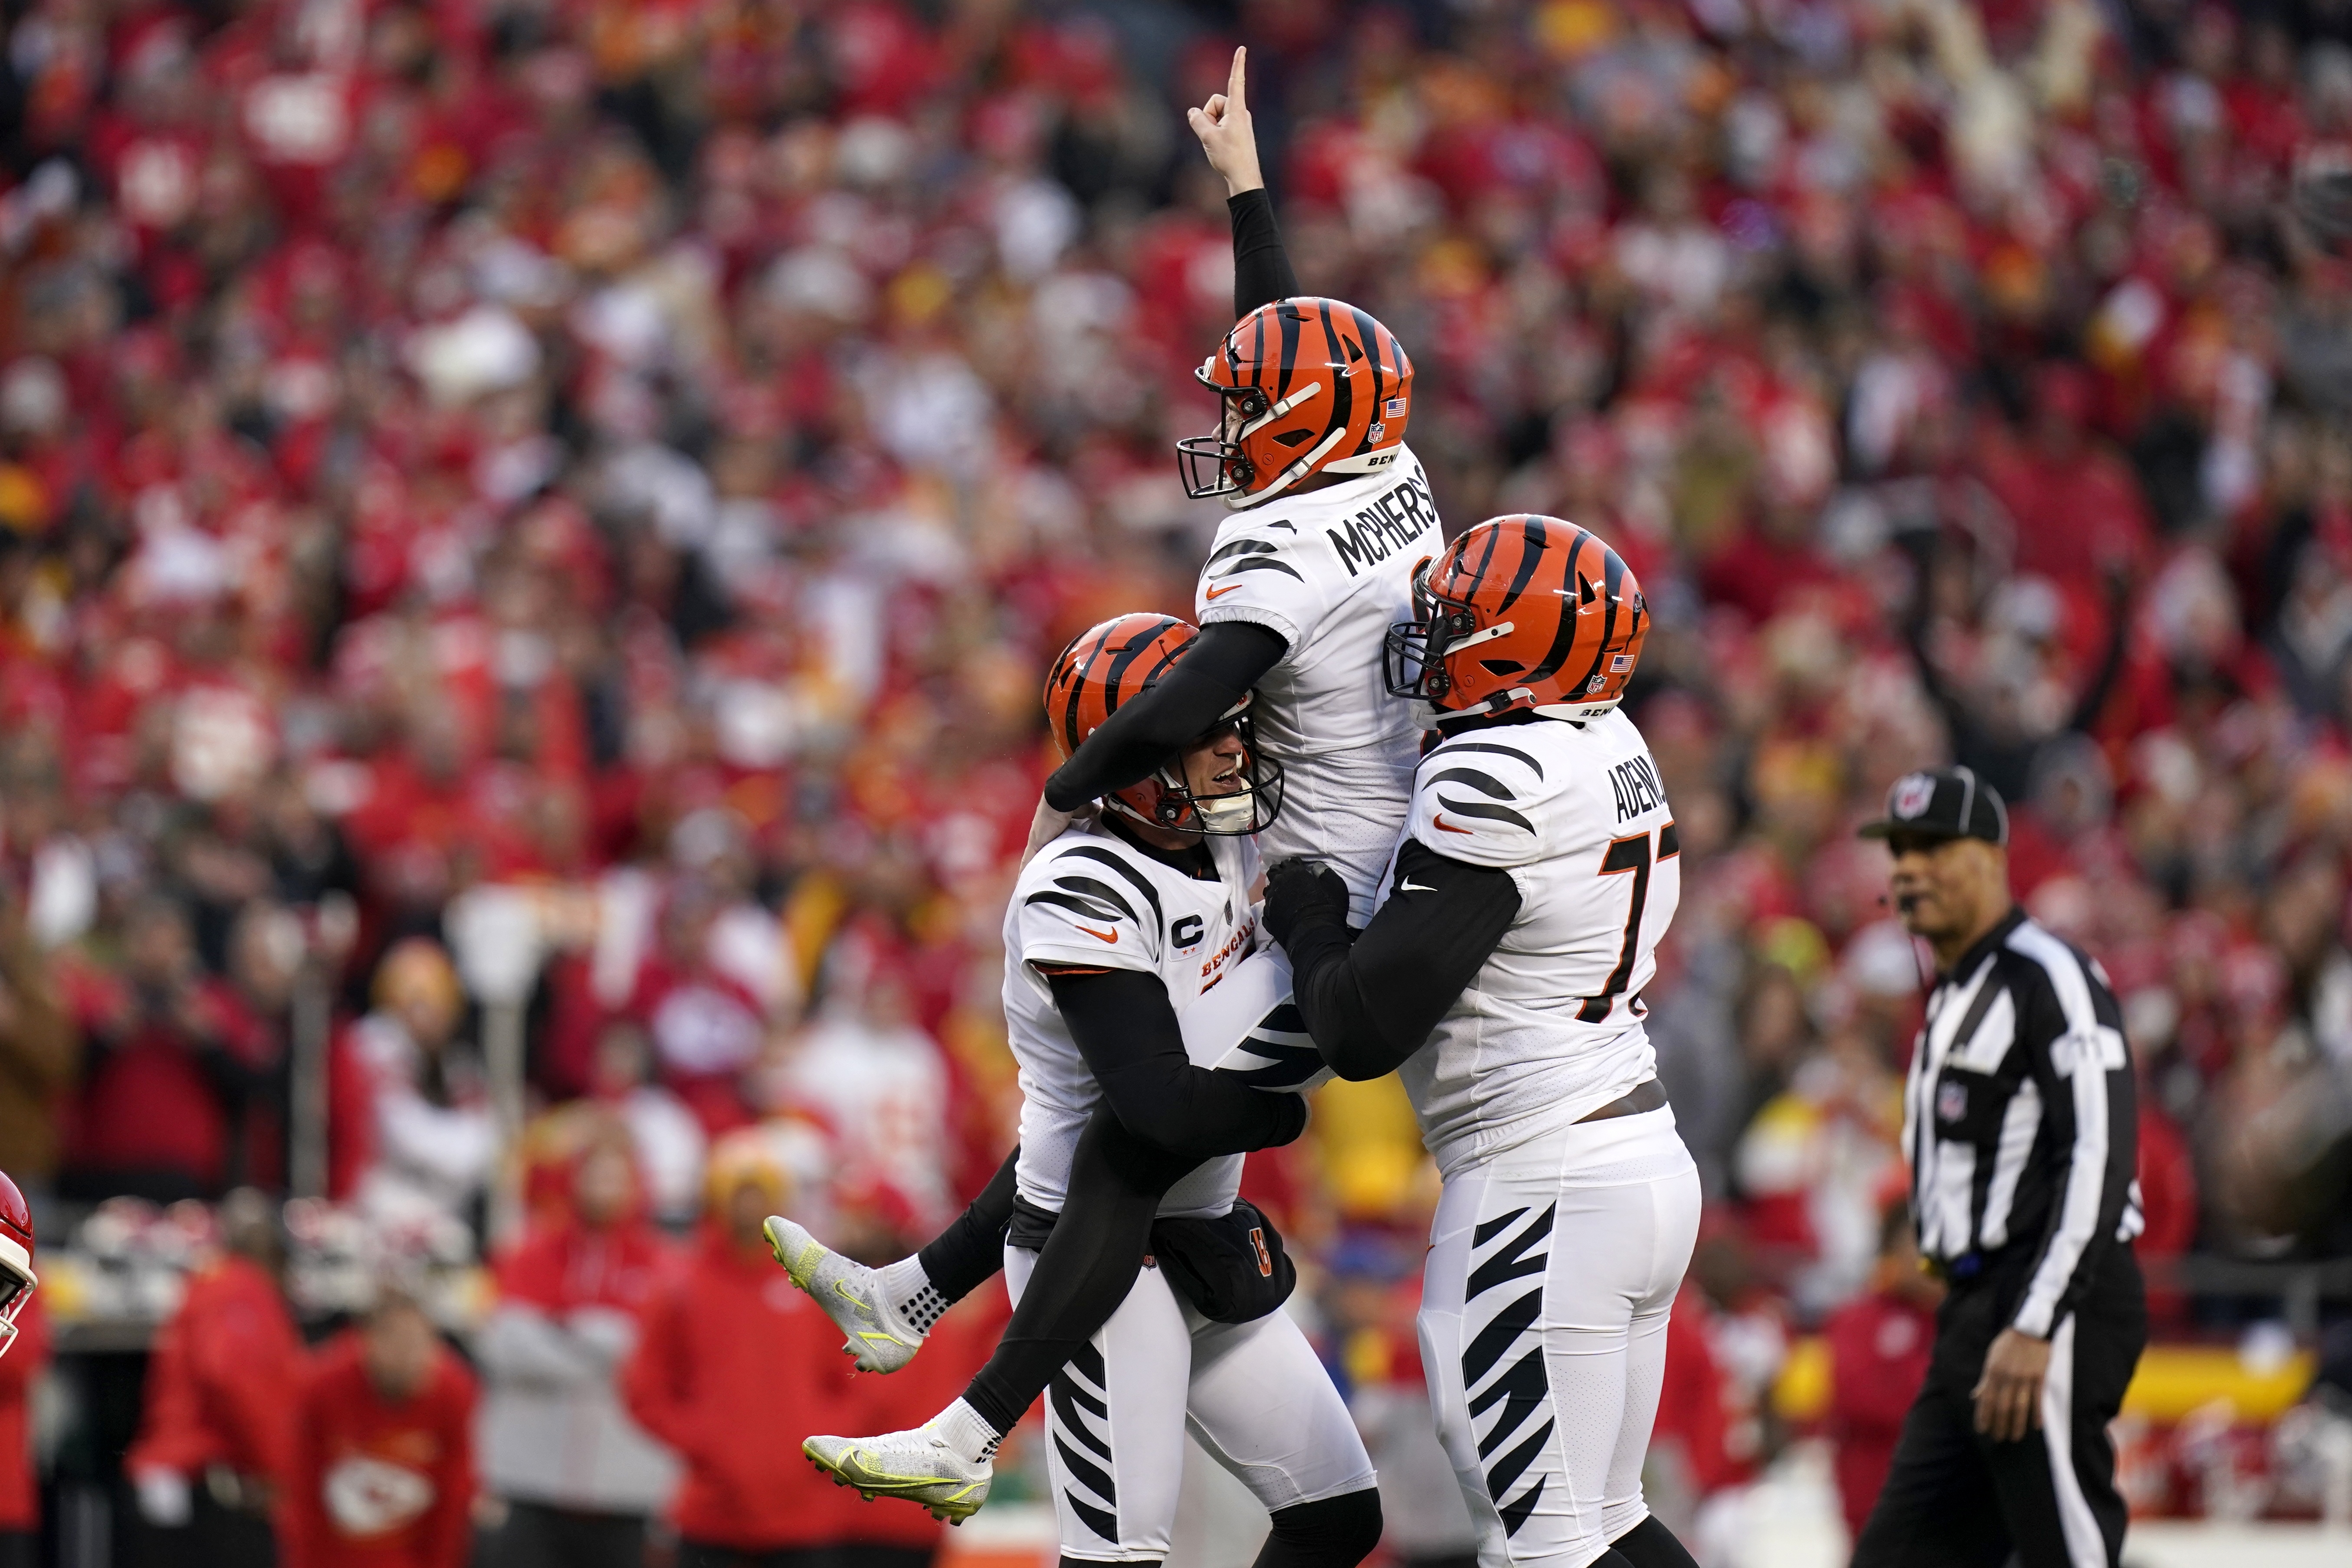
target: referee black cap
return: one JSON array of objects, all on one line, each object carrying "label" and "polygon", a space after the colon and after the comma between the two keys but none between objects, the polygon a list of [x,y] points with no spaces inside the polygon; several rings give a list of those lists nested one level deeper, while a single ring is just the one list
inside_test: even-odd
[{"label": "referee black cap", "polygon": [[1967,767],[1909,773],[1897,779],[1887,793],[1886,819],[1870,822],[1858,831],[1863,838],[1885,839],[1897,833],[1946,839],[1974,838],[2004,847],[2010,835],[2007,810],[1998,791]]}]

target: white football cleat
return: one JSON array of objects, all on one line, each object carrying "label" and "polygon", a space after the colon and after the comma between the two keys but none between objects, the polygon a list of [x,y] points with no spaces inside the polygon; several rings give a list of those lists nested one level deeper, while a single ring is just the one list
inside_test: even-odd
[{"label": "white football cleat", "polygon": [[843,1348],[861,1371],[887,1374],[899,1370],[913,1359],[926,1335],[907,1323],[890,1304],[881,1284],[880,1271],[857,1263],[824,1247],[803,1227],[782,1216],[771,1216],[762,1226],[776,1260],[785,1269],[793,1284],[807,1293],[847,1336]]},{"label": "white football cleat", "polygon": [[804,1454],[839,1484],[856,1488],[868,1500],[880,1495],[915,1501],[940,1521],[959,1525],[984,1505],[992,1481],[992,1464],[988,1458],[968,1461],[952,1450],[935,1419],[922,1427],[867,1437],[811,1436],[803,1445]]}]

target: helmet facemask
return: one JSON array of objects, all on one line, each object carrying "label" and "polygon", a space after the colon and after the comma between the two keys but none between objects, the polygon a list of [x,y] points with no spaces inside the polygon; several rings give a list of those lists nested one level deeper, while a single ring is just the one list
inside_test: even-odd
[{"label": "helmet facemask", "polygon": [[[1244,836],[1262,831],[1277,819],[1283,802],[1284,780],[1281,767],[1257,747],[1248,709],[1250,697],[1246,695],[1214,726],[1183,748],[1146,780],[1107,798],[1106,806],[1135,821],[1167,831],[1217,836]],[[1197,791],[1186,777],[1188,759],[1204,747],[1213,745],[1228,734],[1237,737],[1242,746],[1235,776],[1239,787],[1225,792]]]},{"label": "helmet facemask", "polygon": [[1454,711],[1446,701],[1455,686],[1447,661],[1469,648],[1507,635],[1517,627],[1508,620],[1481,630],[1476,611],[1466,601],[1444,596],[1432,585],[1436,559],[1425,559],[1412,573],[1414,620],[1392,624],[1384,640],[1383,671],[1386,688],[1391,696],[1427,703],[1439,713]]},{"label": "helmet facemask", "polygon": [[[1230,385],[1214,380],[1210,372],[1215,360],[1195,371],[1196,381],[1220,395],[1222,413],[1215,434],[1184,438],[1177,443],[1181,478],[1190,499],[1222,498],[1229,509],[1246,509],[1284,493],[1316,470],[1348,434],[1344,427],[1328,429],[1318,441],[1311,429],[1299,424],[1270,434],[1256,457],[1251,455],[1252,438],[1320,397],[1325,390],[1323,380],[1309,376],[1279,401],[1270,402],[1265,390],[1254,384]],[[1325,366],[1333,377],[1345,374],[1346,366]],[[1297,455],[1285,462],[1286,450],[1297,450]]]},{"label": "helmet facemask", "polygon": [[19,1258],[21,1249],[0,1238],[0,1354],[5,1354],[18,1334],[17,1320],[33,1297],[37,1282],[29,1264],[29,1258]]},{"label": "helmet facemask", "polygon": [[1218,430],[1212,434],[1182,438],[1177,443],[1180,473],[1187,497],[1195,500],[1246,496],[1257,479],[1256,466],[1244,449],[1243,439],[1269,418],[1271,405],[1263,390],[1252,385],[1230,386],[1216,382],[1196,371],[1197,378],[1221,396],[1221,415]]}]

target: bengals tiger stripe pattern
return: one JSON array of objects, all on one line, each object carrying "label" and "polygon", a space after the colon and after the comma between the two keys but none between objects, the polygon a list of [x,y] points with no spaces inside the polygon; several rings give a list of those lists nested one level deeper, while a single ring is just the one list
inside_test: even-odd
[{"label": "bengals tiger stripe pattern", "polygon": [[1492,518],[1468,530],[1432,563],[1416,587],[1423,618],[1404,629],[1405,660],[1391,659],[1391,690],[1421,697],[1447,712],[1501,712],[1521,707],[1547,709],[1572,718],[1596,717],[1618,705],[1639,661],[1651,620],[1639,584],[1622,559],[1591,531],[1555,517],[1521,514]]},{"label": "bengals tiger stripe pattern", "polygon": [[[1050,730],[1061,758],[1066,759],[1118,708],[1143,693],[1173,665],[1197,637],[1197,628],[1171,615],[1138,612],[1110,619],[1083,632],[1064,650],[1049,674],[1043,698]],[[1157,821],[1163,787],[1155,776],[1112,793],[1110,797],[1146,821]]]},{"label": "bengals tiger stripe pattern", "polygon": [[1250,505],[1284,492],[1316,473],[1373,473],[1396,462],[1410,417],[1413,372],[1410,359],[1390,331],[1368,313],[1343,302],[1315,296],[1273,301],[1241,319],[1195,375],[1240,415],[1240,430],[1180,442],[1189,495],[1224,495],[1232,505]]}]

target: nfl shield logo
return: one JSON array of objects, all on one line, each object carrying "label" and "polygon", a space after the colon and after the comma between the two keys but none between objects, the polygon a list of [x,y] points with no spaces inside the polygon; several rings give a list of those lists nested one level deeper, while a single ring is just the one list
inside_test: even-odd
[{"label": "nfl shield logo", "polygon": [[1376,442],[1383,438],[1385,432],[1385,426],[1383,423],[1376,422],[1370,426],[1367,436],[1367,440]]},{"label": "nfl shield logo", "polygon": [[1906,820],[1917,818],[1928,810],[1934,797],[1935,779],[1927,774],[1915,773],[1899,779],[1890,793],[1889,810],[1894,817]]},{"label": "nfl shield logo", "polygon": [[1968,1092],[1966,1084],[1958,1082],[1947,1081],[1938,1085],[1937,1096],[1937,1113],[1939,1120],[1946,1123],[1958,1123],[1966,1117],[1968,1107]]}]

